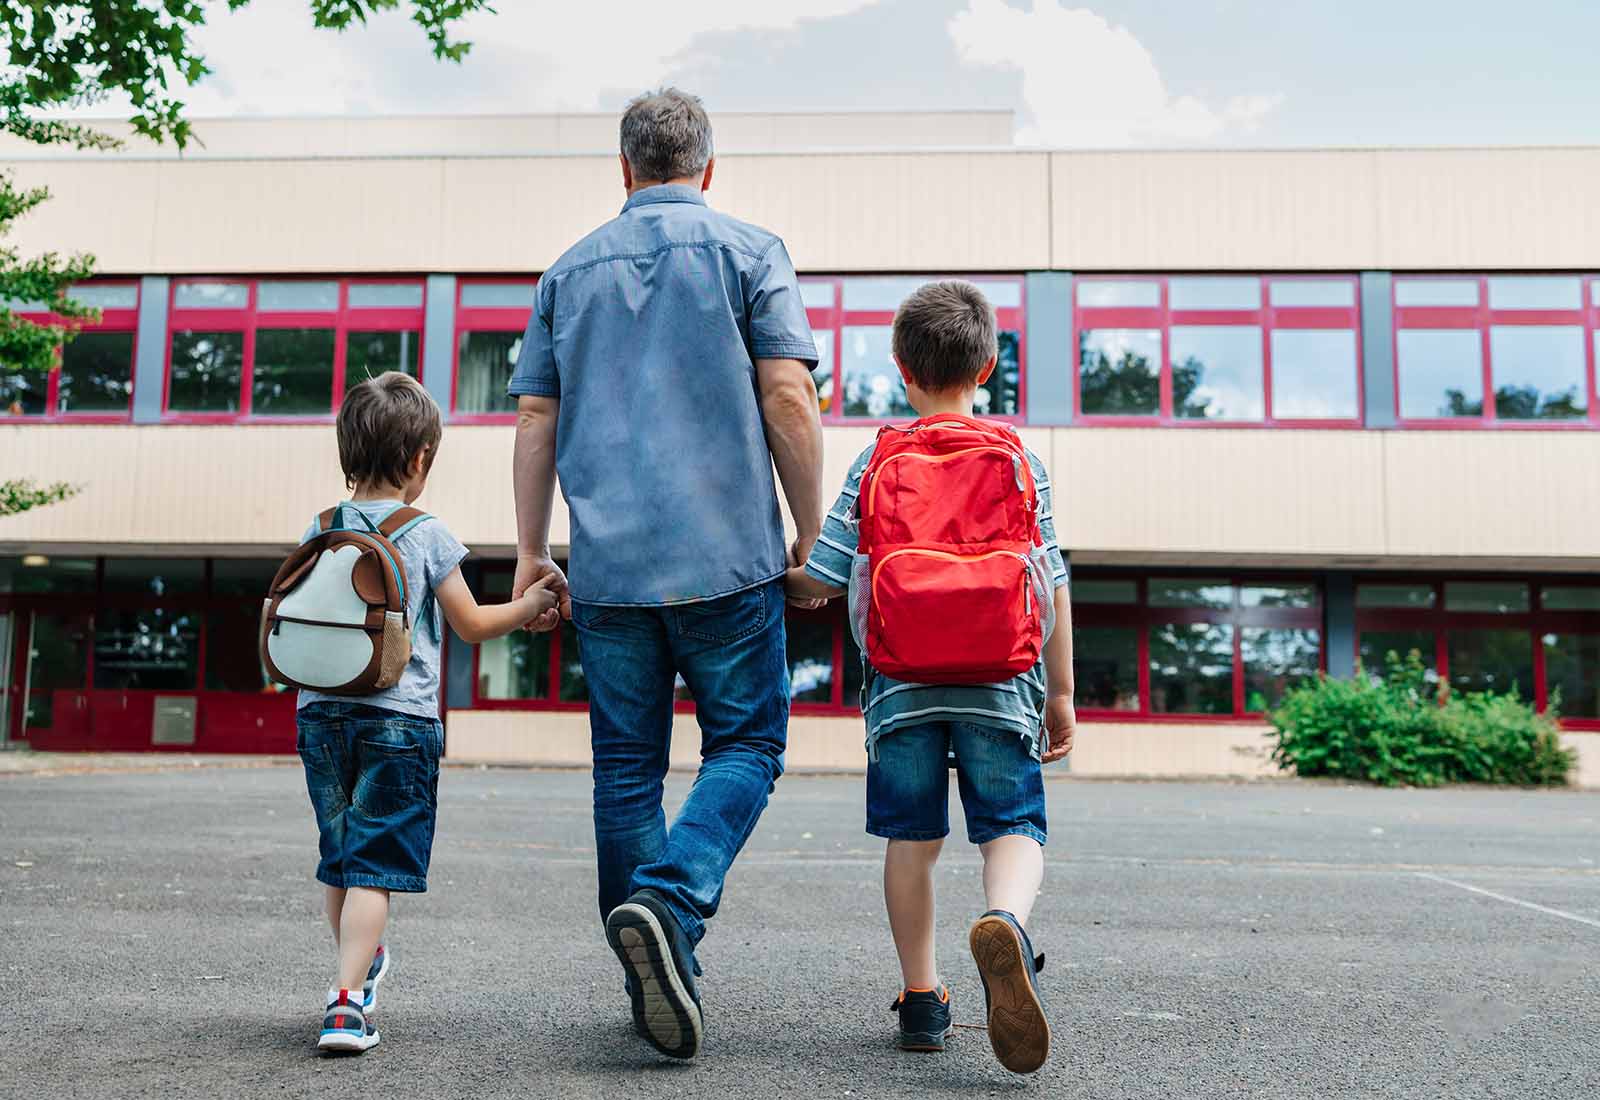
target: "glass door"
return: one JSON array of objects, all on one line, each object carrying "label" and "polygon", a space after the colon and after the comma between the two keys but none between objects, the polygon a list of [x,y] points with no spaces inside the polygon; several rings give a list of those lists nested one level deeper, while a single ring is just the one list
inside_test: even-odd
[{"label": "glass door", "polygon": [[29,629],[26,645],[22,687],[24,706],[21,722],[23,739],[49,747],[60,742],[77,742],[88,735],[89,715],[86,690],[91,636],[91,621],[87,612],[34,612],[27,616]]}]

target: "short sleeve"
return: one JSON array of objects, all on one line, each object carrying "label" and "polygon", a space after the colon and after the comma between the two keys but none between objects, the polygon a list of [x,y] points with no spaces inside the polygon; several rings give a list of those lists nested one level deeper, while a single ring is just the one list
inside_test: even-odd
[{"label": "short sleeve", "polygon": [[561,389],[553,348],[551,285],[548,281],[541,280],[514,370],[507,386],[507,395],[513,398],[523,396],[560,397]]},{"label": "short sleeve", "polygon": [[794,358],[814,367],[818,359],[797,277],[783,242],[776,239],[755,264],[750,273],[747,289],[747,308],[749,319],[749,338],[752,355],[757,358]]},{"label": "short sleeve", "polygon": [[437,518],[419,527],[417,533],[425,537],[425,558],[427,573],[427,582],[430,588],[436,590],[446,577],[461,564],[469,554],[468,550]]},{"label": "short sleeve", "polygon": [[1040,460],[1029,451],[1028,456],[1031,464],[1039,497],[1039,517],[1041,534],[1052,572],[1052,587],[1059,588],[1068,585],[1070,574],[1065,559],[1060,550],[1053,518],[1053,490],[1048,473]]},{"label": "short sleeve", "polygon": [[843,588],[848,588],[853,562],[858,549],[858,528],[855,511],[861,477],[874,449],[869,447],[852,465],[844,485],[836,501],[825,517],[822,531],[805,564],[807,574],[824,583]]}]

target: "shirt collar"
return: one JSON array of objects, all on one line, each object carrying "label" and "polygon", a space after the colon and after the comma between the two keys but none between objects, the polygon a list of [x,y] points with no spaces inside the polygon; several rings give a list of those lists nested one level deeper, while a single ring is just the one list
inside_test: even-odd
[{"label": "shirt collar", "polygon": [[640,189],[628,198],[621,211],[625,212],[636,207],[650,204],[678,202],[695,204],[705,206],[706,202],[702,192],[694,186],[681,184],[660,184]]}]

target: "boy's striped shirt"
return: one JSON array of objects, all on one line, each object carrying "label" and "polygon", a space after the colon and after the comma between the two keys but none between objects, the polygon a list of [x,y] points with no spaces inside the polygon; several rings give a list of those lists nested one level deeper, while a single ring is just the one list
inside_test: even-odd
[{"label": "boy's striped shirt", "polygon": [[[982,685],[935,685],[900,682],[866,667],[861,702],[866,724],[866,743],[869,756],[876,759],[876,740],[903,726],[942,720],[962,721],[1009,730],[1026,740],[1035,758],[1042,752],[1039,736],[1046,690],[1043,662],[1005,683]],[[851,465],[846,482],[824,522],[823,529],[805,565],[806,572],[827,584],[848,587],[858,543],[854,514],[861,478],[875,447],[869,445]],[[1056,543],[1049,476],[1041,461],[1029,450],[1027,454],[1039,495],[1041,528],[1053,575],[1054,588],[1068,584],[1068,569]]]}]

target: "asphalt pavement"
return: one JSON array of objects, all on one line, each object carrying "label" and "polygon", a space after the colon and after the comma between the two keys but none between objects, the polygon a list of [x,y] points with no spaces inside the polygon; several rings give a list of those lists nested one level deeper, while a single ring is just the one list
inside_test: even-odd
[{"label": "asphalt pavement", "polygon": [[[332,965],[332,943],[318,912],[315,827],[296,766],[190,767],[176,771],[0,775],[0,1094],[9,1097],[812,1097],[986,1096],[1119,1097],[1594,1097],[1600,1094],[1600,794],[1479,790],[1389,791],[1310,783],[1206,784],[1051,782],[1047,880],[1033,922],[1056,1049],[1041,1074],[1018,1079],[996,1065],[982,1031],[963,1027],[943,1056],[895,1051],[890,1003],[899,981],[879,895],[880,842],[863,835],[861,779],[786,777],[733,876],[701,952],[708,1039],[694,1064],[662,1061],[631,1034],[619,969],[604,944],[595,907],[588,777],[580,773],[447,770],[429,894],[397,899],[389,941],[395,962],[377,1016],[384,1042],[363,1058],[320,1059],[313,1046]],[[964,947],[966,925],[982,908],[977,852],[965,844],[957,809],[955,834],[939,873],[941,962],[960,1024],[981,1024],[982,992]],[[680,799],[688,780],[672,778],[668,804]]]}]

